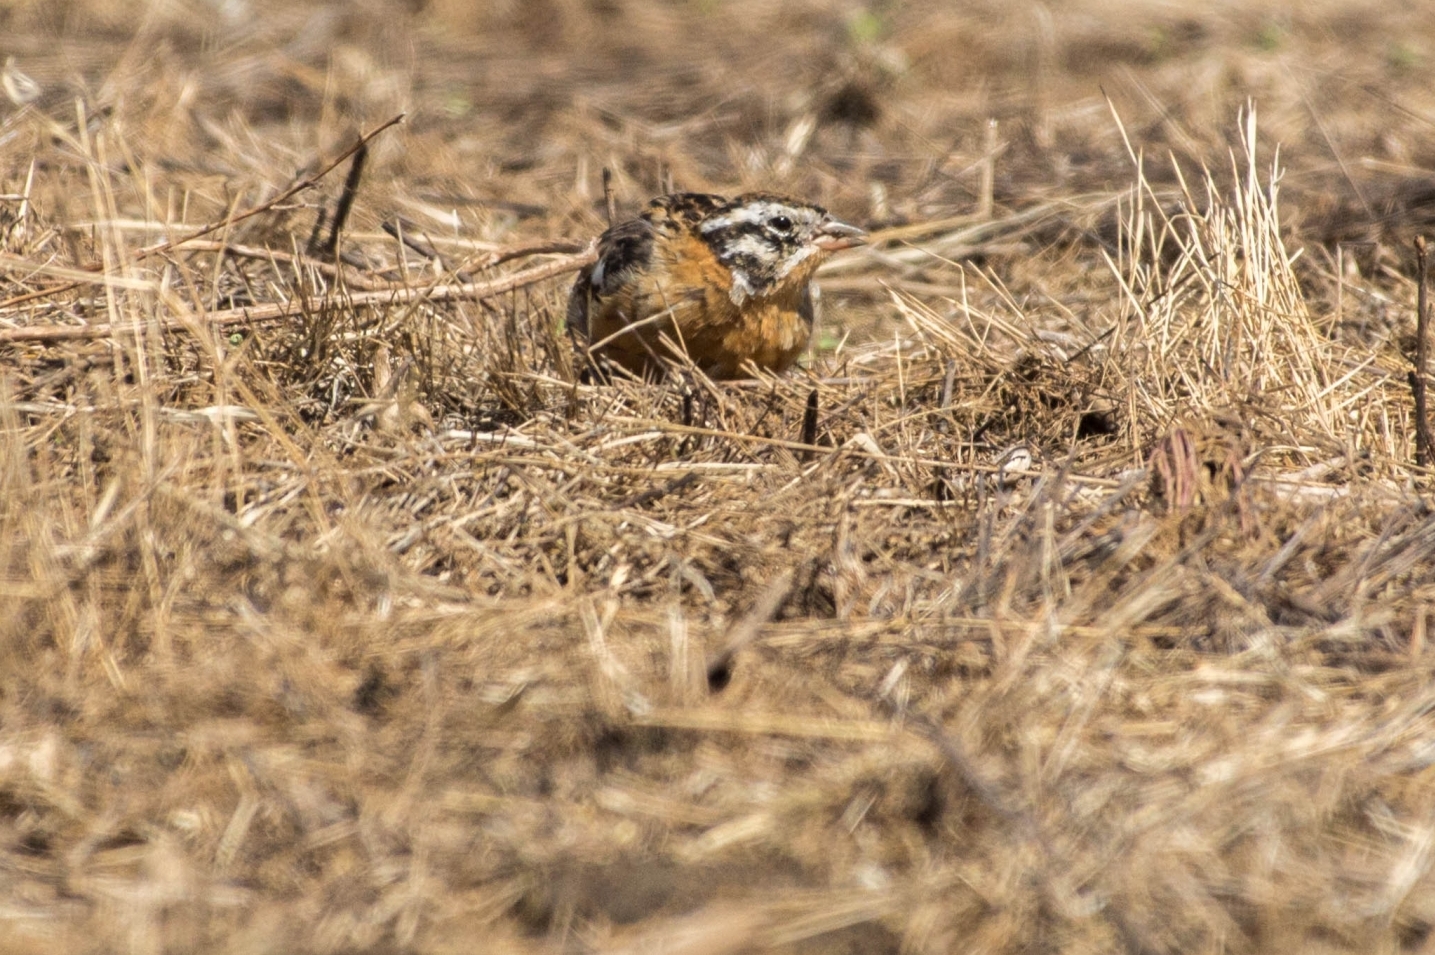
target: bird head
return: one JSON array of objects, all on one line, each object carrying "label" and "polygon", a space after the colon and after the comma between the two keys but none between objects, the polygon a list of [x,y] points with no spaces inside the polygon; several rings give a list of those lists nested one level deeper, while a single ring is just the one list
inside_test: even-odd
[{"label": "bird head", "polygon": [[764,193],[750,193],[733,198],[709,212],[697,226],[702,237],[733,277],[732,299],[738,306],[748,299],[801,290],[821,262],[832,253],[864,243],[867,235],[862,229],[837,220],[823,208],[793,199]]}]

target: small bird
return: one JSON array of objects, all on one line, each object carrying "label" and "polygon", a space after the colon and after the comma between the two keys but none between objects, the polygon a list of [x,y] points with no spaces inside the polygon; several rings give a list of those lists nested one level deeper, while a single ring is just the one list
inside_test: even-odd
[{"label": "small bird", "polygon": [[713,379],[750,376],[752,367],[780,373],[791,365],[806,346],[814,319],[813,272],[831,253],[865,243],[865,231],[832,218],[822,207],[769,193],[748,193],[731,198],[699,193],[675,193],[654,198],[639,216],[610,227],[598,240],[598,262],[580,273],[571,291],[566,313],[568,327],[585,342],[597,364],[612,363],[640,376],[655,377],[677,349]]}]

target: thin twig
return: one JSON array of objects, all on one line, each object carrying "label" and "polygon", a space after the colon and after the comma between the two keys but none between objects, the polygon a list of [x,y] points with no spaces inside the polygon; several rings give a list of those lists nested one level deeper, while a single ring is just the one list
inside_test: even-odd
[{"label": "thin twig", "polygon": [[422,301],[475,300],[493,297],[576,270],[595,261],[597,252],[591,251],[544,264],[490,282],[362,291],[346,296],[300,296],[287,302],[211,312],[201,316],[167,319],[148,326],[142,323],[71,326],[46,325],[0,330],[0,344],[33,343],[98,339],[132,334],[155,326],[164,331],[184,331],[196,324],[218,326],[267,322],[325,308],[399,305]]},{"label": "thin twig", "polygon": [[573,254],[581,252],[587,247],[587,243],[579,240],[545,239],[538,239],[496,249],[479,263],[479,267],[492,267],[514,259],[540,254]]},{"label": "thin twig", "polygon": [[612,228],[616,221],[616,203],[612,185],[612,172],[610,168],[604,167],[602,174],[602,178],[605,201],[608,228]]},{"label": "thin twig", "polygon": [[[402,121],[406,114],[400,113],[368,133],[363,135],[351,146],[313,175],[307,177],[273,198],[247,210],[208,224],[187,236],[169,240],[139,250],[130,258],[133,263],[170,250],[186,242],[201,238],[219,230],[224,229],[269,210],[317,184],[331,171],[361,149],[381,133]],[[40,298],[63,294],[87,283],[78,280],[62,286],[38,290],[0,302],[0,310]],[[87,271],[101,272],[102,268],[98,266]]]},{"label": "thin twig", "polygon": [[1427,408],[1427,388],[1426,373],[1428,350],[1428,262],[1426,239],[1422,236],[1416,236],[1415,241],[1418,286],[1417,299],[1417,336],[1414,369],[1411,375],[1416,429],[1416,465],[1422,467],[1428,467],[1433,447]]},{"label": "thin twig", "polygon": [[635,508],[662,498],[684,489],[694,483],[698,475],[696,470],[690,470],[680,477],[672,480],[659,487],[649,489],[629,497],[618,504],[617,509],[621,510]]},{"label": "thin twig", "polygon": [[322,261],[305,255],[258,247],[231,244],[216,240],[197,239],[187,242],[177,251],[190,252],[213,252],[237,258],[252,259],[274,263],[282,263],[314,270],[321,274],[334,279],[342,278],[347,284],[365,291],[385,288],[388,283],[378,283],[350,274],[345,276],[338,264]]},{"label": "thin twig", "polygon": [[400,242],[406,247],[437,264],[444,272],[452,274],[461,282],[472,282],[472,275],[464,269],[456,269],[422,232],[414,223],[402,216],[397,216],[392,220],[384,221],[381,225],[382,230]]},{"label": "thin twig", "polygon": [[331,260],[336,258],[340,233],[351,212],[358,190],[368,153],[367,144],[361,143],[355,152],[330,224],[328,237],[322,248],[318,250],[323,256]]},{"label": "thin twig", "polygon": [[782,606],[791,590],[795,574],[791,567],[781,572],[769,582],[745,617],[732,629],[723,647],[707,666],[709,689],[720,692],[731,680],[732,662],[737,653],[756,638],[761,627],[771,621]]},{"label": "thin twig", "polygon": [[[813,388],[808,395],[805,408],[800,437],[800,442],[805,445],[816,445],[819,404],[819,389]],[[811,452],[803,452],[802,461],[810,460]]]}]

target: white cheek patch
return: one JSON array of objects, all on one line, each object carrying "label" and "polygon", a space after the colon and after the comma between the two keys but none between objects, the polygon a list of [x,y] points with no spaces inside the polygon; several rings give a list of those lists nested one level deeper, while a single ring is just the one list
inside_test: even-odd
[{"label": "white cheek patch", "polygon": [[[823,216],[815,210],[778,201],[759,200],[751,202],[710,217],[698,226],[703,236],[714,236],[719,259],[731,269],[732,283],[729,295],[733,303],[739,307],[759,294],[759,289],[767,290],[773,280],[782,281],[820,250],[810,243],[810,236]],[[787,217],[794,226],[790,231],[778,232],[769,224],[777,217]],[[781,247],[791,247],[794,243],[797,247],[785,258],[777,260]],[[756,276],[741,267],[746,262],[761,275]]]},{"label": "white cheek patch", "polygon": [[746,274],[735,269],[732,273],[733,282],[729,294],[732,301],[735,305],[740,307],[755,291],[754,287]]},{"label": "white cheek patch", "polygon": [[601,258],[593,267],[590,273],[590,283],[594,288],[601,289],[606,266]]},{"label": "white cheek patch", "polygon": [[730,253],[751,255],[759,258],[763,258],[771,254],[772,250],[771,245],[758,235],[743,235],[738,240],[725,248],[724,253],[725,258]]}]

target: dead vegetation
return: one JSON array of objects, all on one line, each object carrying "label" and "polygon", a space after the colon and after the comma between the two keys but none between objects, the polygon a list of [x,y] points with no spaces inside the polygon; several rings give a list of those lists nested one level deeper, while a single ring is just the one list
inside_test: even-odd
[{"label": "dead vegetation", "polygon": [[[1435,538],[1413,423],[1414,237],[1428,225],[1435,37],[1419,16],[1374,4],[1060,5],[659,3],[149,4],[144,11],[94,1],[9,7],[0,172],[0,947],[9,952],[1424,952],[1435,946],[1435,734],[1427,630],[1435,589]],[[566,277],[602,221],[604,166],[626,210],[667,185],[804,194],[875,230],[873,247],[830,263],[820,335],[802,371],[718,386],[686,371],[658,384],[581,385],[561,319]],[[329,255],[349,146],[401,111],[406,121],[372,138],[356,201]]]}]

